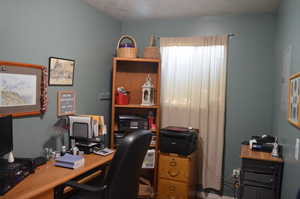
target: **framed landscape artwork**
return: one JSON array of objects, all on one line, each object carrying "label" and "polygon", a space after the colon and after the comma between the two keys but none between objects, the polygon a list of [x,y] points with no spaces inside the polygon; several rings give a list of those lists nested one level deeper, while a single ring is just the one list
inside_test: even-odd
[{"label": "framed landscape artwork", "polygon": [[288,121],[295,126],[299,128],[300,128],[300,106],[299,108],[300,100],[300,73],[296,73],[289,78],[289,84],[288,89],[289,87],[288,102]]},{"label": "framed landscape artwork", "polygon": [[50,57],[49,60],[49,86],[71,86],[73,85],[74,75],[75,61],[70,59],[66,59],[54,57]]},{"label": "framed landscape artwork", "polygon": [[41,93],[41,88],[42,72],[43,66],[27,64],[11,62],[6,62],[0,61],[0,115],[11,114],[14,116],[24,116],[31,115],[40,114],[41,104],[41,99],[40,101]]}]

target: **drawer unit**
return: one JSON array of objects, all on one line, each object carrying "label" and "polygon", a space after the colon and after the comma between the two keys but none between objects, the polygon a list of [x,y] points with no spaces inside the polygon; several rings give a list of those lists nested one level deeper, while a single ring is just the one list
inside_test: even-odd
[{"label": "drawer unit", "polygon": [[158,199],[188,199],[189,191],[188,185],[185,183],[170,180],[160,179],[159,178],[158,186],[158,190],[159,194],[158,195]]},{"label": "drawer unit", "polygon": [[159,154],[158,185],[158,199],[192,199],[196,198],[196,190],[197,178],[198,174],[197,169],[198,169],[196,160],[197,156],[196,152],[195,152],[188,156],[179,156],[172,154]]},{"label": "drawer unit", "polygon": [[242,165],[243,163],[243,169],[248,171],[250,172],[252,171],[259,172],[257,171],[269,174],[273,174],[277,172],[281,168],[280,164],[276,163],[277,162],[266,161],[250,159],[243,159]]},{"label": "drawer unit", "polygon": [[185,158],[173,156],[170,156],[161,154],[159,160],[159,177],[161,178],[165,178],[167,179],[180,181],[184,182],[188,182],[189,180],[189,172],[190,174],[189,167],[189,163],[190,159],[189,158]]},{"label": "drawer unit", "polygon": [[280,199],[281,185],[283,165],[283,160],[280,158],[276,158],[272,157],[270,153],[255,151],[250,150],[248,146],[242,146],[241,151],[242,164],[240,180],[241,180],[239,196],[240,199]]},{"label": "drawer unit", "polygon": [[244,194],[243,199],[274,199],[274,191],[271,189],[267,189],[259,187],[245,186],[244,188],[244,192],[247,194]]}]

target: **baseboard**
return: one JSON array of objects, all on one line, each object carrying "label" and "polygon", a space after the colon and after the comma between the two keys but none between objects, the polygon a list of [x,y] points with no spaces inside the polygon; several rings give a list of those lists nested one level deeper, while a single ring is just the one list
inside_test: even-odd
[{"label": "baseboard", "polygon": [[204,199],[234,199],[233,197],[225,196],[220,196],[216,194],[210,193],[201,193],[197,195],[201,197],[199,197],[197,198]]}]

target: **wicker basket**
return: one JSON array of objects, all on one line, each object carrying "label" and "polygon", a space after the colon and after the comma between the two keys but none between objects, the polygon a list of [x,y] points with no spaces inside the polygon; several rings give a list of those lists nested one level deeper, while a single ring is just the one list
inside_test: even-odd
[{"label": "wicker basket", "polygon": [[[130,58],[136,58],[137,56],[137,51],[138,53],[137,46],[135,39],[132,36],[128,35],[125,35],[121,36],[121,37],[118,42],[117,49],[117,57]],[[134,47],[122,47],[122,48],[120,47],[121,43],[124,39],[129,39],[132,43]]]},{"label": "wicker basket", "polygon": [[148,47],[144,48],[144,50],[143,57],[146,58],[160,59],[160,51],[158,47]]}]

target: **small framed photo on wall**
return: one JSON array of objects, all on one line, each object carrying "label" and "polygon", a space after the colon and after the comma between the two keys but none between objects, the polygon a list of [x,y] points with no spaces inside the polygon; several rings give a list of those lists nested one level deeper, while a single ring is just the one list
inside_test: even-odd
[{"label": "small framed photo on wall", "polygon": [[300,73],[296,73],[289,78],[289,84],[288,89],[289,87],[288,98],[288,121],[293,125],[299,128],[300,128],[300,86]]},{"label": "small framed photo on wall", "polygon": [[76,112],[76,95],[74,91],[72,90],[61,90],[63,91],[58,91],[57,98],[57,116],[61,116],[74,115]]},{"label": "small framed photo on wall", "polygon": [[74,76],[75,60],[59,58],[55,57],[50,57],[49,60],[49,86],[73,86]]}]

